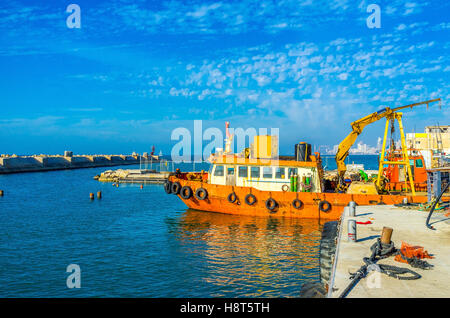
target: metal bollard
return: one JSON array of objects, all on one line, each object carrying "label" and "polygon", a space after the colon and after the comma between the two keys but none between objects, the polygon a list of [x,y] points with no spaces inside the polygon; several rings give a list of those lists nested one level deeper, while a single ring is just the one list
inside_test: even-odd
[{"label": "metal bollard", "polygon": [[349,216],[353,217],[355,216],[356,208],[356,203],[354,201],[350,201],[349,204]]},{"label": "metal bollard", "polygon": [[357,237],[356,224],[356,220],[350,219],[352,220],[348,220],[348,241],[351,242],[356,242]]},{"label": "metal bollard", "polygon": [[349,210],[349,206],[345,206],[344,208],[343,215],[345,216],[349,216],[350,214]]},{"label": "metal bollard", "polygon": [[383,227],[381,237],[381,243],[386,244],[390,244],[391,242],[391,240],[393,229],[389,227]]}]

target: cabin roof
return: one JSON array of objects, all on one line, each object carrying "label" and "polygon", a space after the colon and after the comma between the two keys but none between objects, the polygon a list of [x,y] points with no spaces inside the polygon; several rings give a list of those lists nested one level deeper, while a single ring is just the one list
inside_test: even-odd
[{"label": "cabin roof", "polygon": [[300,161],[294,160],[294,157],[281,157],[278,159],[265,159],[245,158],[240,156],[234,155],[224,155],[220,156],[215,156],[211,159],[211,163],[216,164],[228,164],[232,165],[236,164],[238,165],[261,166],[272,166],[295,167],[318,167],[319,162],[317,160],[316,156],[312,155],[310,157],[311,161]]}]

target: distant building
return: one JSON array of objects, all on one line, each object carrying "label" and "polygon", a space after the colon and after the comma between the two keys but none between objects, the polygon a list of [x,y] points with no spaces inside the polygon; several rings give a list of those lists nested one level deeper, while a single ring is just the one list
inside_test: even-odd
[{"label": "distant building", "polygon": [[[352,146],[349,150],[349,154],[354,155],[377,155],[380,153],[381,149],[381,139],[379,136],[377,142],[377,147],[373,147],[364,143],[360,141],[355,145]],[[326,153],[332,155],[336,154],[339,147],[339,145],[334,145],[332,149],[327,148]]]},{"label": "distant building", "polygon": [[422,150],[430,150],[436,153],[443,153],[447,154],[450,153],[450,125],[444,126],[427,126],[425,129],[425,133],[408,133],[406,137],[407,147]]},{"label": "distant building", "polygon": [[450,125],[445,125],[443,126],[427,126],[424,133],[406,133],[406,139],[407,147],[410,148],[420,150],[425,160],[427,167],[434,167],[436,164],[436,159],[440,157],[445,156],[450,154]]}]

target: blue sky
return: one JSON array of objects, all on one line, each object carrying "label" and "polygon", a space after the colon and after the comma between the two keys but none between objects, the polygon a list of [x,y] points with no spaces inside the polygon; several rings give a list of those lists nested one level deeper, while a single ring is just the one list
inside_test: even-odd
[{"label": "blue sky", "polygon": [[[293,143],[306,140],[316,145],[337,145],[350,131],[350,122],[386,106],[397,106],[438,97],[442,98],[442,110],[438,105],[404,112],[406,131],[421,131],[429,124],[449,124],[450,34],[450,1],[392,1],[318,0],[274,1],[261,0],[221,1],[135,1],[121,0],[99,1],[50,1],[2,1],[0,9],[0,153],[20,154],[55,153],[71,150],[77,153],[124,153],[149,151],[153,144],[167,155],[176,142],[170,140],[171,131],[178,127],[192,128],[194,119],[203,120],[203,127],[224,127],[224,121],[230,121],[232,127],[279,127],[281,153],[293,153]],[[66,8],[72,2],[81,7],[81,29],[71,29],[66,26]],[[385,125],[380,122],[367,128],[358,140],[374,146]],[[367,28],[367,5],[377,3],[381,9],[381,28]]]}]

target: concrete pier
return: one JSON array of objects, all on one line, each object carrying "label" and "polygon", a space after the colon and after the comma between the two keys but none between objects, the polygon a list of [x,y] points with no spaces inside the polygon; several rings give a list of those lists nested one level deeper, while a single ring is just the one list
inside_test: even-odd
[{"label": "concrete pier", "polygon": [[[331,274],[329,291],[327,296],[333,298],[338,297],[350,283],[349,272],[355,273],[364,263],[362,257],[370,257],[371,253],[370,248],[381,234],[383,227],[389,227],[393,229],[392,240],[396,248],[400,249],[402,241],[411,245],[422,246],[434,259],[424,259],[435,267],[425,270],[414,268],[408,264],[395,261],[393,256],[378,261],[379,264],[386,264],[410,269],[421,275],[421,279],[413,280],[399,280],[385,275],[372,272],[365,278],[361,279],[346,297],[367,298],[401,298],[450,297],[450,218],[440,211],[435,211],[430,223],[436,230],[429,230],[425,224],[428,212],[415,209],[400,208],[393,206],[357,206],[355,218],[343,214],[340,224],[340,229],[334,263]],[[349,219],[354,219],[358,222],[372,222],[372,224],[357,224],[357,242],[351,242],[347,240],[348,231],[347,226]]]},{"label": "concrete pier", "polygon": [[159,172],[152,170],[147,170],[129,169],[127,170],[120,169],[116,170],[108,170],[93,178],[101,182],[108,182],[131,183],[162,183],[166,181],[170,174],[170,172]]},{"label": "concrete pier", "polygon": [[[8,156],[2,155],[0,158],[0,174],[4,174],[24,172],[35,172],[70,169],[87,168],[113,166],[139,164],[142,157],[143,158],[148,159],[139,155],[80,155],[74,156],[70,155],[71,156],[49,155],[17,156]],[[154,157],[152,162],[158,162],[158,158]]]}]

